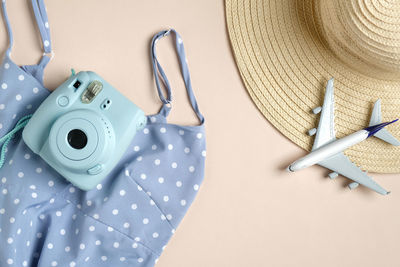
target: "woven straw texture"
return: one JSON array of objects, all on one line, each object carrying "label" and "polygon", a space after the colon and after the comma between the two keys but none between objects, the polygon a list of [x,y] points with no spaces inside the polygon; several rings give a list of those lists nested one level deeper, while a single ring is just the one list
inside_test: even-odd
[{"label": "woven straw texture", "polygon": [[[308,130],[318,126],[319,115],[314,115],[310,110],[322,105],[325,86],[328,79],[335,77],[335,127],[337,138],[342,137],[367,126],[374,102],[378,99],[382,99],[382,121],[394,119],[400,117],[400,2],[393,0],[248,0],[226,0],[226,19],[232,46],[238,67],[244,83],[251,97],[264,116],[281,132],[299,146],[307,150],[311,149],[314,138],[307,135]],[[394,147],[374,137],[345,151],[351,160],[365,170],[383,173],[400,173],[400,147]],[[400,123],[395,123],[387,128],[396,138],[400,138]]]}]

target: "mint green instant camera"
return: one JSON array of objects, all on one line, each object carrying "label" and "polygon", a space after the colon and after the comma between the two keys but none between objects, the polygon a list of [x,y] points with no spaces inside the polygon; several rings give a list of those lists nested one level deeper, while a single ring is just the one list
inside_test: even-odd
[{"label": "mint green instant camera", "polygon": [[116,165],[128,147],[138,130],[144,128],[147,120],[144,112],[94,72],[81,72],[72,76],[52,93],[44,101],[33,115],[23,132],[23,139],[27,145],[34,153],[38,154],[59,173],[77,187],[83,190],[89,190],[95,187]]}]

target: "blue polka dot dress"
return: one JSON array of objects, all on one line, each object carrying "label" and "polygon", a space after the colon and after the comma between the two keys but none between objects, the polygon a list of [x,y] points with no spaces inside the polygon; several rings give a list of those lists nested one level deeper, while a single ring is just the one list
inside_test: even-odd
[{"label": "blue polka dot dress", "polygon": [[[15,135],[8,147],[5,164],[0,171],[0,266],[38,266],[42,267],[55,266],[153,266],[157,260],[194,199],[204,176],[205,144],[204,120],[198,109],[191,87],[182,40],[174,30],[160,32],[154,38],[152,44],[152,59],[156,77],[156,82],[163,105],[159,113],[148,117],[148,125],[136,135],[120,162],[107,177],[91,191],[82,191],[70,184],[27,147],[22,140],[20,132]],[[33,112],[50,93],[43,85],[43,70],[49,60],[48,56],[51,52],[48,23],[43,1],[32,0],[35,15],[41,35],[45,54],[39,64],[30,66],[17,66],[10,58],[12,36],[3,0],[2,6],[10,37],[10,46],[0,67],[0,135],[3,136],[12,129],[20,118]],[[201,120],[201,126],[181,126],[167,123],[167,116],[170,109],[171,93],[168,81],[156,58],[154,43],[160,38],[174,32],[176,39],[176,46],[191,104]],[[160,88],[160,79],[168,90],[165,98]]]}]

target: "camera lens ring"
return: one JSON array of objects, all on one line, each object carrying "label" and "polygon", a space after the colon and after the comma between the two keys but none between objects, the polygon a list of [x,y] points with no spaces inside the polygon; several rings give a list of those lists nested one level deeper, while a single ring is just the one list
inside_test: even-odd
[{"label": "camera lens ring", "polygon": [[[59,155],[59,160],[64,166],[70,159],[72,164],[76,165],[78,162],[82,162],[87,160],[90,161],[89,158],[96,157],[98,152],[99,144],[104,144],[104,131],[99,127],[100,121],[95,117],[88,114],[85,119],[78,114],[82,112],[72,112],[66,115],[53,125],[52,130],[54,129],[51,140],[48,140],[52,146],[52,151],[54,151],[54,155]],[[79,141],[79,136],[83,134],[76,131],[72,133],[77,133],[78,140],[76,145],[71,144],[72,140],[68,141],[68,134],[75,129],[78,129],[84,132],[87,137],[87,144],[83,148],[85,142]],[[70,133],[70,139],[72,137]]]},{"label": "camera lens ring", "polygon": [[80,150],[86,147],[88,140],[86,133],[80,129],[72,129],[67,135],[67,141],[70,146],[75,149]]},{"label": "camera lens ring", "polygon": [[[113,134],[111,139],[106,137],[108,136],[104,122],[105,118],[102,118],[98,113],[85,109],[78,109],[66,113],[58,118],[51,127],[50,133],[48,139],[49,152],[54,162],[59,165],[74,171],[86,171],[88,168],[93,167],[93,162],[104,156],[109,150],[109,146],[114,144],[114,140],[115,136]],[[67,137],[69,132],[75,129],[79,129],[85,132],[88,139],[86,146],[82,149],[74,149],[68,142]]]}]

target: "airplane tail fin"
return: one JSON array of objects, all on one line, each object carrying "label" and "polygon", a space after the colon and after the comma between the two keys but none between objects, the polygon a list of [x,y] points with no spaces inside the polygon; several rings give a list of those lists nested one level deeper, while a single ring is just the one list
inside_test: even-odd
[{"label": "airplane tail fin", "polygon": [[[387,129],[384,128],[374,134],[374,136],[386,142],[395,146],[399,146],[400,145],[400,141],[395,138]],[[375,102],[374,107],[371,116],[369,126],[377,125],[378,124],[382,123],[381,114],[381,100],[379,99]]]}]

